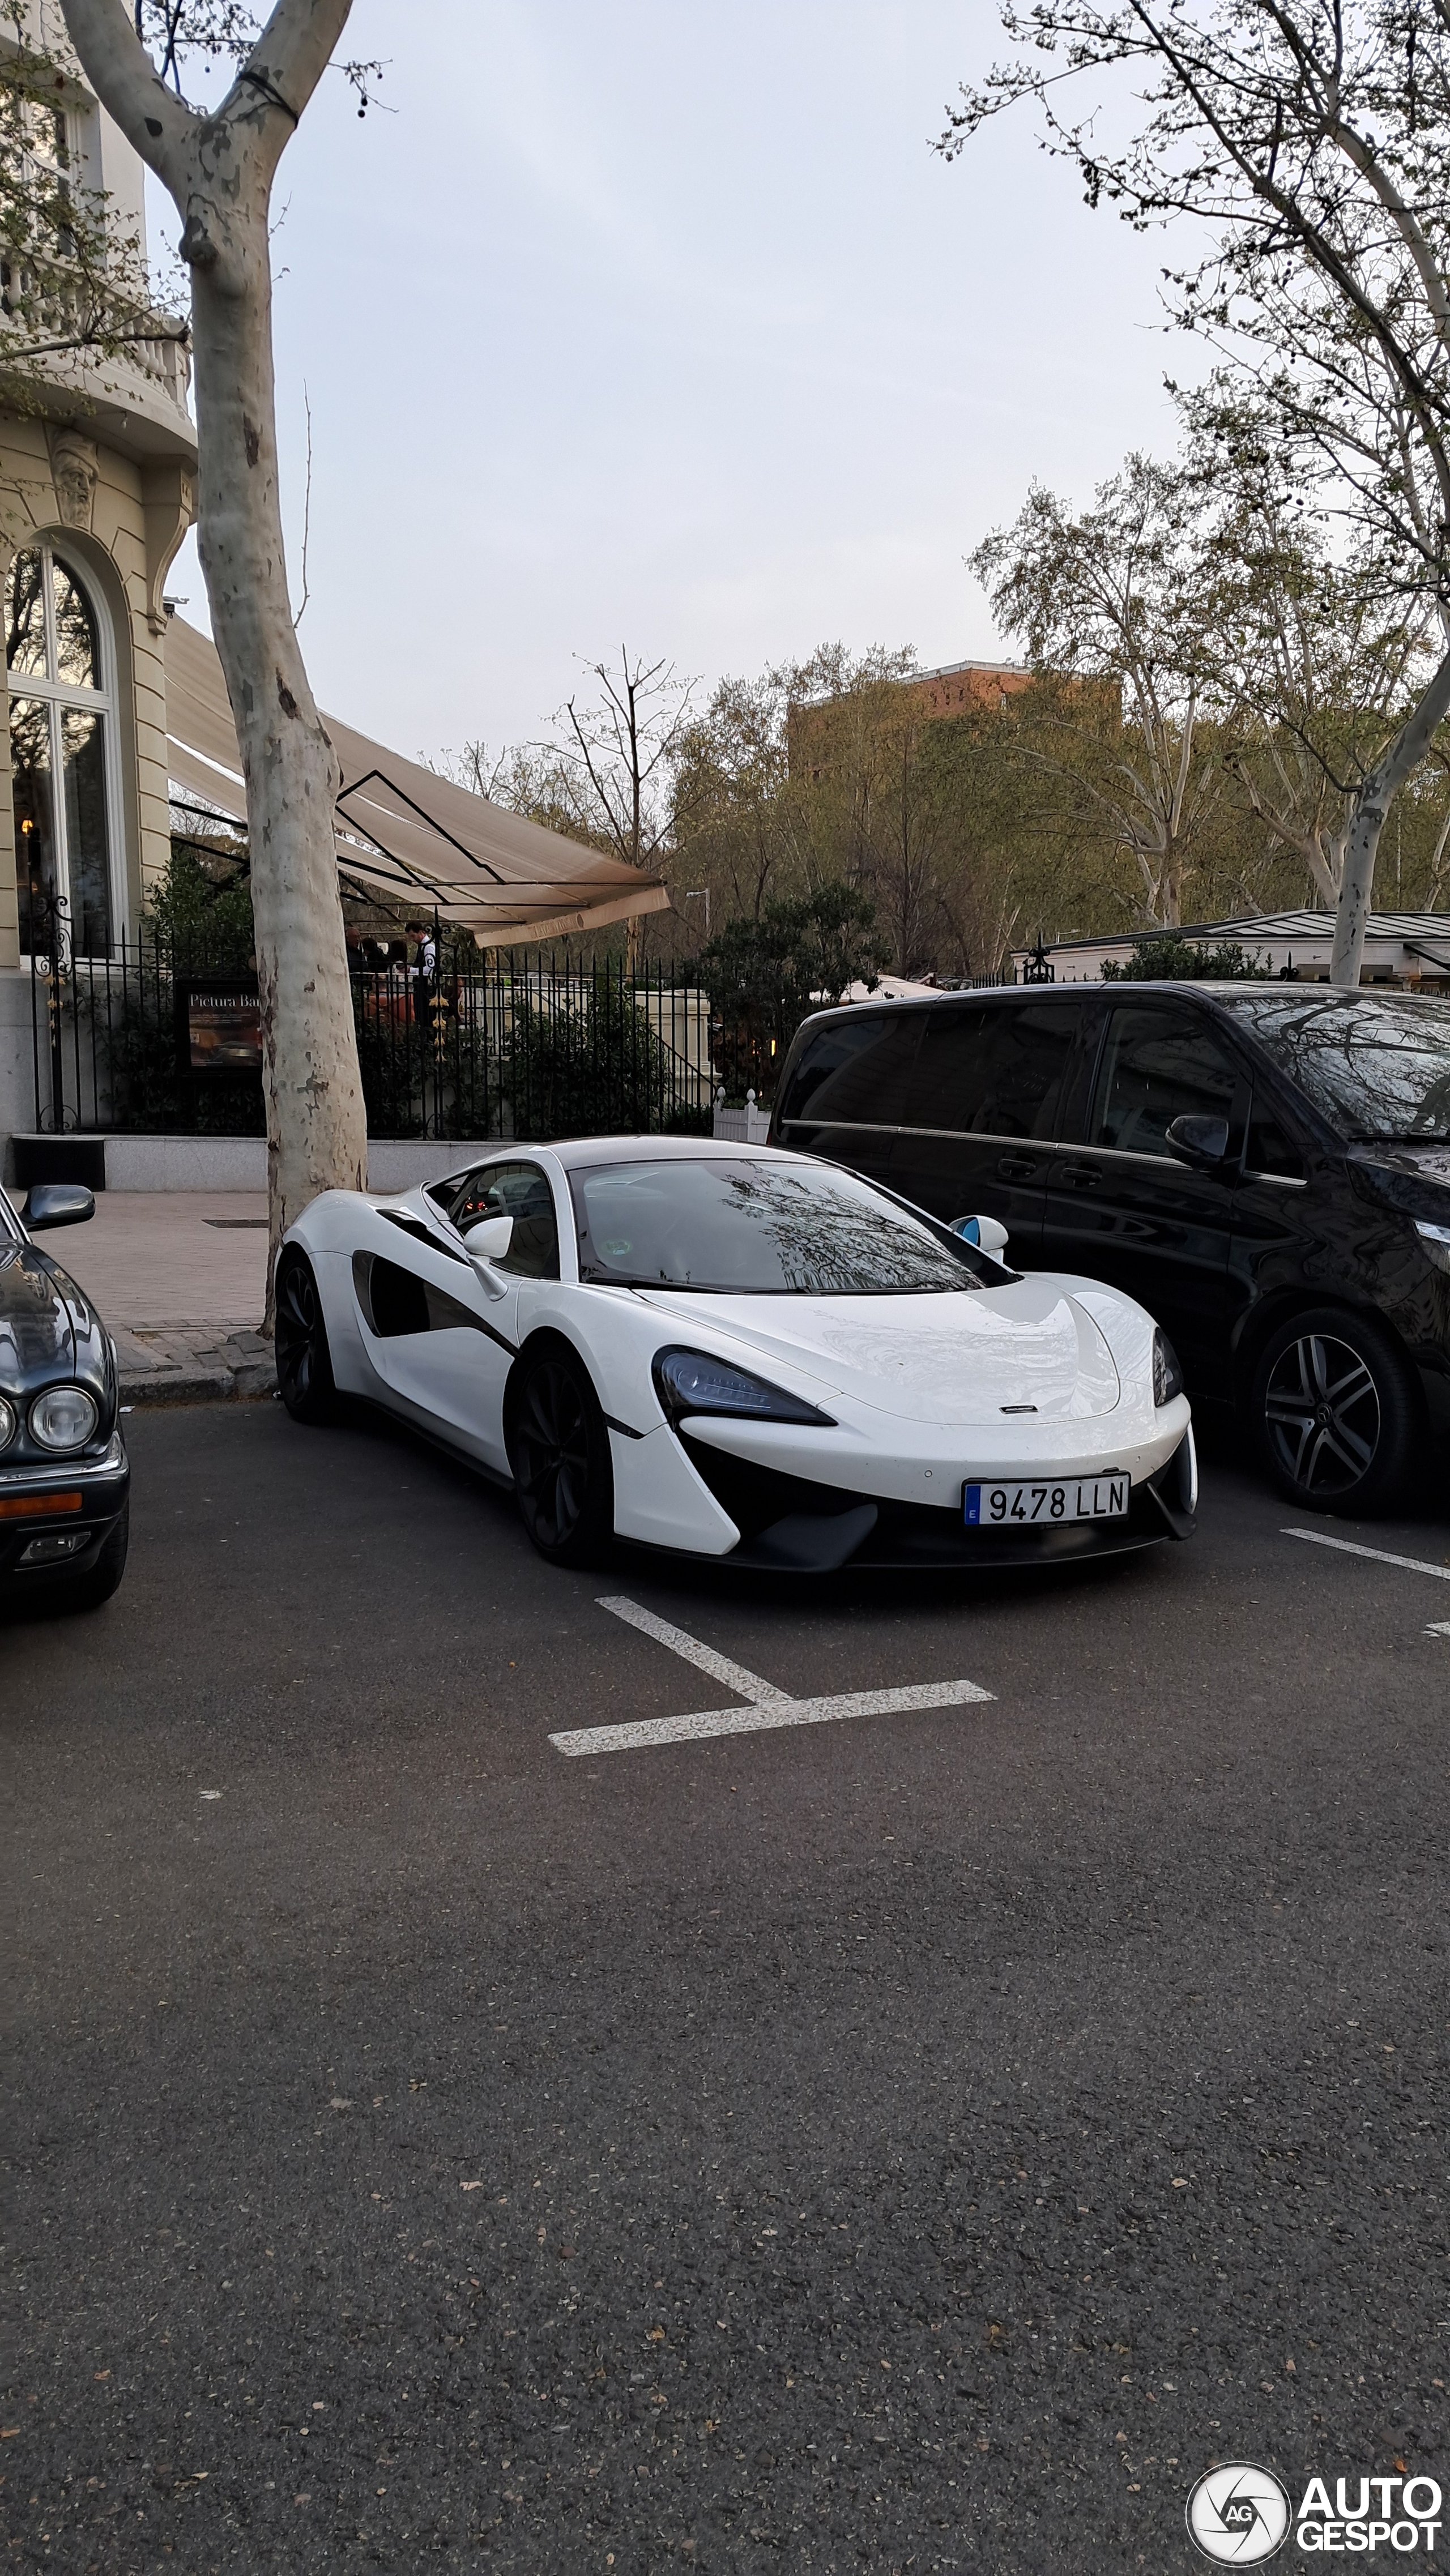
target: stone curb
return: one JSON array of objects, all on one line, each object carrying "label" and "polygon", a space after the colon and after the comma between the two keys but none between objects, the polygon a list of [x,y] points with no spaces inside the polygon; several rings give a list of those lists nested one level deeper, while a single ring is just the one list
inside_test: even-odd
[{"label": "stone curb", "polygon": [[129,1408],[252,1400],[269,1397],[277,1387],[273,1344],[251,1329],[201,1323],[177,1323],[154,1327],[136,1326],[115,1331],[121,1404]]}]

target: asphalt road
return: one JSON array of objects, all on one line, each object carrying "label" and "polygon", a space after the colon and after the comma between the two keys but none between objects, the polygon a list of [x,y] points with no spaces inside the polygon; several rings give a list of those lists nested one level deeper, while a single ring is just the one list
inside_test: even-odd
[{"label": "asphalt road", "polygon": [[[1445,1801],[1450,1582],[1285,1537],[1292,1514],[1227,1460],[1211,1468],[1197,1541],[1056,1580],[841,1582],[814,1595],[751,1589],[625,1557],[600,1576],[554,1574],[531,1555],[505,1499],[386,1427],[301,1432],[272,1404],[136,1418],[133,1563],[118,1600],[91,1618],[0,1627],[8,1779],[15,2351],[0,2467],[10,2564],[72,2571],[719,2570],[1186,2571],[1186,2491],[1213,2458],[1261,2461],[1285,2477],[1450,2472],[1447,2438]],[[597,1604],[621,1593],[800,1698],[969,1678],[991,1699],[572,1760],[549,1743],[556,1729],[729,1705],[730,1691]],[[1430,1518],[1337,1534],[1450,1568],[1450,1524]]]}]

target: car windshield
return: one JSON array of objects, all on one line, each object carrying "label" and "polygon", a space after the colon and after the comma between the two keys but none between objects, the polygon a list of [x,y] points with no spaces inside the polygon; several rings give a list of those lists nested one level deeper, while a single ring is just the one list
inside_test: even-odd
[{"label": "car windshield", "polygon": [[5,1192],[0,1188],[0,1242],[17,1243],[23,1239],[20,1226],[13,1212]]},{"label": "car windshield", "polygon": [[874,1295],[966,1290],[982,1285],[965,1244],[960,1256],[931,1229],[852,1174],[806,1163],[684,1157],[656,1162],[636,1161],[573,1170],[570,1177],[578,1236],[581,1280],[741,1294]]},{"label": "car windshield", "polygon": [[1347,1141],[1435,1143],[1450,1141],[1450,1000],[1400,993],[1304,992],[1303,987],[1270,994],[1218,995],[1252,1031],[1279,1065]]}]

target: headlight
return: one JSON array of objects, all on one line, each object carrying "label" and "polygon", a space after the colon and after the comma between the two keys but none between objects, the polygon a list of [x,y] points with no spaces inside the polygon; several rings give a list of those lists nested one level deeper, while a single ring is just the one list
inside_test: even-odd
[{"label": "headlight", "polygon": [[1450,1225],[1443,1225],[1423,1220],[1416,1220],[1416,1230],[1432,1262],[1443,1271],[1450,1274]]},{"label": "headlight", "polygon": [[1155,1405],[1161,1408],[1183,1392],[1184,1381],[1180,1364],[1171,1342],[1161,1328],[1155,1328],[1153,1343],[1153,1385]]},{"label": "headlight", "polygon": [[656,1354],[653,1364],[654,1383],[663,1411],[672,1423],[685,1416],[702,1414],[829,1427],[836,1427],[831,1416],[768,1382],[708,1354],[683,1348],[667,1348]]},{"label": "headlight", "polygon": [[17,1418],[14,1408],[5,1398],[0,1397],[0,1452],[6,1448],[15,1435]]},{"label": "headlight", "polygon": [[32,1438],[43,1448],[57,1452],[68,1452],[82,1448],[95,1432],[99,1416],[95,1400],[81,1386],[67,1385],[50,1389],[37,1396],[30,1407],[29,1426]]}]

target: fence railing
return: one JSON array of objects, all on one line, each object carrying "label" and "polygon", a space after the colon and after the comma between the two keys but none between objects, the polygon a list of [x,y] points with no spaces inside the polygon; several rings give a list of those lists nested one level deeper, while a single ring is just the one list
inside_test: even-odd
[{"label": "fence railing", "polygon": [[[709,998],[679,970],[662,961],[632,975],[621,958],[590,965],[528,951],[512,958],[444,941],[431,976],[396,964],[351,974],[352,1000],[370,1134],[402,1138],[539,1138],[591,1132],[709,1132],[715,1076]],[[261,1134],[265,1128],[255,974],[232,957],[161,939],[120,942],[110,957],[72,957],[62,907],[51,904],[36,915],[37,947],[30,960],[36,1132]]]},{"label": "fence railing", "polygon": [[[351,989],[369,1133],[379,1138],[538,1139],[595,1133],[710,1133],[722,1095],[731,1105],[719,1133],[761,1133],[795,1026],[825,998],[787,987],[730,1001],[701,988],[692,964],[654,961],[632,973],[622,955],[592,963],[536,950],[480,952],[469,939],[435,941],[436,970],[352,960]],[[262,1134],[265,1128],[255,974],[240,947],[157,937],[121,942],[108,957],[72,956],[63,903],[39,897],[33,916],[32,1023],[36,1132]]]}]

